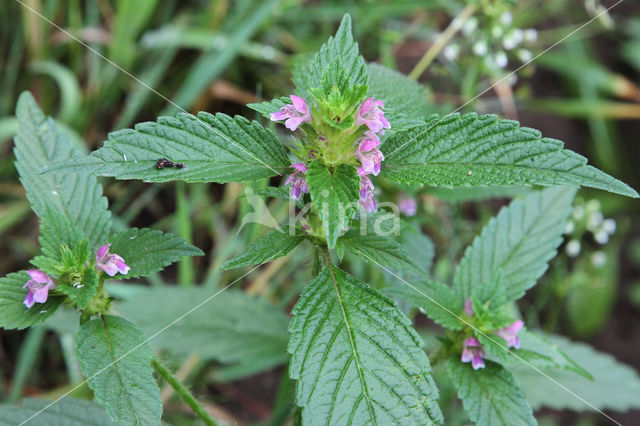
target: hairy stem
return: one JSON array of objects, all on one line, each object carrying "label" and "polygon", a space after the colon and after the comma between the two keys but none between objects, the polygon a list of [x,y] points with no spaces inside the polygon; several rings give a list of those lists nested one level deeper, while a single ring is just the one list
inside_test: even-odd
[{"label": "hairy stem", "polygon": [[197,400],[193,395],[170,371],[167,367],[160,362],[157,358],[152,358],[152,365],[155,369],[174,389],[200,419],[208,426],[217,426],[217,424],[211,417],[201,404]]},{"label": "hairy stem", "polygon": [[458,32],[464,23],[475,11],[475,5],[469,4],[453,19],[449,25],[430,48],[426,51],[424,55],[408,76],[413,80],[417,80],[423,73],[456,33]]}]

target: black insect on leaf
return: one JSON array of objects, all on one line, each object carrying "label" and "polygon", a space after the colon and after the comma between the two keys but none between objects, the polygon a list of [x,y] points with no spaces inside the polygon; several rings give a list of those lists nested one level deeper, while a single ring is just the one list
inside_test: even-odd
[{"label": "black insect on leaf", "polygon": [[181,169],[186,167],[183,163],[175,163],[165,158],[160,158],[156,161],[155,166],[157,169],[172,168],[176,168]]}]

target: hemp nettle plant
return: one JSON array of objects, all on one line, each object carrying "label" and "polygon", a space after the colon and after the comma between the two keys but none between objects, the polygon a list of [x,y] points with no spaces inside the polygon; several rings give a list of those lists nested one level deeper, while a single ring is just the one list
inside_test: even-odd
[{"label": "hemp nettle plant", "polygon": [[[162,404],[155,372],[175,389],[207,425],[215,423],[200,404],[157,358],[134,316],[147,305],[170,316],[183,288],[172,290],[175,297],[147,298],[132,308],[116,305],[104,281],[145,277],[184,257],[204,254],[179,237],[147,229],[129,229],[114,234],[107,203],[95,175],[155,182],[251,182],[264,178],[284,176],[284,187],[268,187],[255,194],[288,199],[298,209],[297,220],[271,230],[221,267],[227,269],[259,265],[285,255],[306,240],[312,247],[312,273],[291,313],[287,351],[281,343],[288,316],[278,309],[233,289],[220,293],[215,317],[229,315],[224,303],[260,320],[260,333],[273,333],[271,342],[243,341],[242,319],[235,319],[237,346],[217,349],[210,359],[241,364],[254,355],[237,350],[254,344],[251,351],[272,357],[250,371],[257,372],[287,362],[289,377],[295,381],[298,418],[304,424],[443,424],[431,363],[443,363],[471,421],[480,424],[536,424],[531,407],[511,370],[523,366],[539,371],[562,370],[590,381],[593,373],[564,353],[552,337],[530,331],[519,317],[515,302],[536,284],[560,246],[578,186],[586,186],[636,198],[634,189],[593,167],[581,156],[563,148],[563,143],[493,115],[460,114],[432,115],[423,87],[402,75],[363,59],[351,34],[351,19],[345,15],[335,36],[329,39],[311,61],[294,69],[295,94],[248,106],[288,130],[281,142],[272,130],[246,118],[200,112],[197,117],[184,113],[111,133],[104,146],[88,155],[82,154],[52,120],[44,117],[30,94],[22,94],[16,108],[20,126],[15,142],[16,166],[34,211],[40,219],[41,255],[32,259],[33,268],[0,279],[0,327],[22,329],[47,321],[59,308],[79,312],[80,328],[76,338],[76,355],[95,397],[114,421],[123,424],[160,424]],[[466,250],[450,284],[430,280],[428,272],[394,237],[415,229],[376,203],[374,188],[380,178],[408,186],[475,187],[525,185],[533,188],[501,210]],[[364,258],[371,268],[384,270],[402,283],[380,292],[341,268],[342,259],[348,254]],[[396,302],[408,303],[442,327],[441,345],[427,356],[422,340]],[[180,333],[170,334],[176,318],[168,316],[165,323],[155,324],[154,338],[165,331],[173,337],[163,348],[180,346]],[[201,335],[201,345],[214,345],[217,336]],[[415,206],[405,202],[400,208],[405,212],[415,211]],[[193,311],[193,321],[208,321]],[[201,293],[201,301],[217,300]]]}]

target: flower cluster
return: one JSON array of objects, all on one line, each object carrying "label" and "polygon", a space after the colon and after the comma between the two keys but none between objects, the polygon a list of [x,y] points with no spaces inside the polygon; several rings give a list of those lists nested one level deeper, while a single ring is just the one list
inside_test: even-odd
[{"label": "flower cluster", "polygon": [[[356,129],[350,129],[334,140],[323,131],[324,121],[315,119],[316,114],[312,114],[312,110],[305,99],[295,95],[290,95],[292,104],[285,105],[269,116],[272,121],[284,121],[285,127],[294,132],[304,123],[310,123],[313,129],[310,133],[317,142],[318,147],[305,147],[304,154],[298,157],[305,161],[310,158],[316,158],[315,153],[322,154],[323,150],[340,153],[345,150],[340,147],[334,147],[330,145],[346,141],[349,149],[353,149],[353,154],[345,158],[341,157],[337,159],[344,163],[354,165],[360,178],[360,204],[368,212],[373,212],[377,208],[374,196],[374,186],[369,176],[377,176],[381,170],[381,164],[384,159],[384,155],[378,148],[381,142],[380,137],[385,131],[391,127],[383,112],[384,105],[382,101],[369,98],[363,101],[360,105],[353,120]],[[290,197],[297,200],[304,194],[308,192],[308,186],[305,175],[308,168],[304,162],[296,162],[290,166],[295,170],[286,180],[285,185],[291,184]],[[326,154],[323,158],[328,159]]]},{"label": "flower cluster", "polygon": [[[28,288],[26,297],[23,302],[27,308],[31,308],[35,303],[45,303],[48,298],[50,290],[54,290],[58,285],[55,280],[41,270],[29,270],[25,272],[31,277],[24,285],[23,288]],[[109,253],[110,243],[99,248],[97,252],[94,265],[97,270],[101,270],[111,277],[115,276],[118,272],[125,275],[129,272],[130,268],[121,256]]]},{"label": "flower cluster", "polygon": [[458,27],[468,43],[463,40],[457,43],[453,43],[444,48],[442,54],[447,60],[452,61],[461,55],[461,51],[468,47],[472,54],[483,59],[485,65],[489,71],[498,71],[505,68],[508,64],[510,55],[513,51],[516,59],[523,63],[531,61],[533,55],[529,49],[521,46],[537,42],[537,32],[534,28],[523,29],[515,27],[512,23],[512,14],[503,7],[483,10],[484,14],[477,17],[472,17],[463,22],[454,20],[453,25]]},{"label": "flower cluster", "polygon": [[[482,345],[476,337],[468,337],[463,342],[463,347],[461,357],[461,361],[465,363],[471,362],[474,370],[485,367],[484,359],[486,354]],[[518,336],[519,331],[523,328],[524,324],[520,319],[507,326],[494,331],[495,335],[505,340],[508,348],[520,349],[520,340]],[[474,313],[471,297],[465,301],[463,312],[469,317],[473,317]]]},{"label": "flower cluster", "polygon": [[[590,236],[592,240],[599,245],[604,245],[608,243],[611,236],[615,233],[617,225],[615,220],[611,218],[605,218],[601,210],[601,205],[598,200],[594,199],[585,202],[578,200],[567,223],[564,234],[570,237],[565,247],[565,251],[568,256],[574,258],[578,256],[582,250],[582,245],[581,240],[586,236]],[[601,268],[606,264],[606,254],[600,250],[595,250],[591,256],[591,262],[594,267]]]}]

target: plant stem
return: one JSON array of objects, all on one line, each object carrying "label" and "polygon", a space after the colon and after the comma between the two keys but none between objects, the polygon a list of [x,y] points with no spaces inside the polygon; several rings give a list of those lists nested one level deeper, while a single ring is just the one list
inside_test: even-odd
[{"label": "plant stem", "polygon": [[161,363],[157,358],[152,358],[152,365],[156,370],[175,390],[199,418],[208,426],[217,426],[217,424],[211,417],[202,405],[197,400],[189,390],[170,372],[168,368]]},{"label": "plant stem", "polygon": [[460,29],[464,23],[475,11],[475,5],[469,4],[454,18],[446,29],[438,38],[430,48],[426,51],[424,55],[408,76],[411,80],[416,80],[421,76],[431,63],[452,38]]}]

